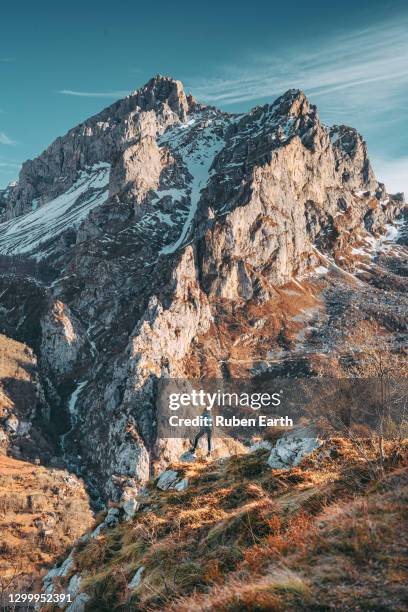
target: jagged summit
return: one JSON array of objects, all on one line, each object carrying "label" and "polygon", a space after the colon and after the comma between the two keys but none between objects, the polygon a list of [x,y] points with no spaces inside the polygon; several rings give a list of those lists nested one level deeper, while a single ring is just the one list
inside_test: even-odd
[{"label": "jagged summit", "polygon": [[183,85],[181,81],[167,75],[162,75],[158,73],[150,79],[143,85],[133,92],[136,94],[141,91],[156,91],[175,87],[179,89],[184,91]]},{"label": "jagged summit", "polygon": [[297,115],[301,114],[306,115],[310,110],[311,106],[315,110],[315,106],[310,105],[309,101],[306,95],[302,90],[296,89],[289,89],[273,102],[272,106],[280,109],[280,114]]},{"label": "jagged summit", "polygon": [[87,172],[88,168],[100,164],[110,164],[127,148],[148,135],[155,137],[174,123],[186,122],[189,112],[205,107],[196,103],[192,95],[186,96],[181,82],[168,77],[157,75],[136,91],[125,98],[118,101],[69,131],[65,136],[59,137],[38,157],[23,164],[17,185],[0,196],[0,210],[5,209],[5,219],[11,219],[41,206],[72,187],[78,179],[81,172]]},{"label": "jagged summit", "polygon": [[[228,114],[197,103],[191,94],[186,95],[182,83],[171,77],[158,74],[137,90],[125,98],[116,102],[68,132],[65,136],[57,138],[39,157],[23,164],[18,183],[0,194],[0,214],[7,220],[39,208],[74,186],[81,173],[98,164],[110,164],[123,155],[126,150],[148,135],[155,138],[172,125],[188,122],[193,113],[207,113],[224,118],[225,130],[229,123],[237,122],[232,131],[239,129],[241,138],[259,136],[261,131],[266,134],[276,133],[272,147],[280,146],[289,138],[297,134],[303,139],[304,146],[313,146],[313,128],[320,127],[316,107],[310,104],[303,91],[296,89],[290,89],[272,103],[238,116]],[[117,185],[111,185],[110,193],[117,193]],[[116,182],[116,172],[110,178]]]},{"label": "jagged summit", "polygon": [[170,108],[179,115],[180,119],[184,121],[188,113],[192,109],[193,103],[192,97],[188,98],[184,91],[183,84],[179,81],[167,76],[163,76],[158,74],[147,82],[147,83],[132,94],[132,96],[136,97],[139,105],[144,109],[151,108],[156,108],[159,103],[167,103]]}]

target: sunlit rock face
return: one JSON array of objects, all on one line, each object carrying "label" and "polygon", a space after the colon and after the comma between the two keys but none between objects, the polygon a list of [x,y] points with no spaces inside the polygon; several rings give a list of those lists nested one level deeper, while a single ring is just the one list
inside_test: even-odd
[{"label": "sunlit rock face", "polygon": [[372,338],[380,333],[392,343],[406,327],[406,247],[402,244],[404,200],[393,196],[374,177],[363,138],[349,126],[326,127],[320,122],[317,111],[300,90],[290,90],[274,102],[237,116],[198,103],[172,78],[157,76],[142,88],[61,136],[39,157],[24,164],[18,182],[0,194],[0,255],[20,266],[33,259],[41,273],[10,274],[0,278],[0,331],[29,343],[38,357],[40,383],[64,440],[58,447],[71,469],[83,474],[94,497],[120,499],[124,490],[141,482],[189,449],[181,440],[156,440],[156,387],[160,377],[251,377],[278,369],[280,375],[317,373],[321,367],[337,358],[359,325],[371,325]]}]

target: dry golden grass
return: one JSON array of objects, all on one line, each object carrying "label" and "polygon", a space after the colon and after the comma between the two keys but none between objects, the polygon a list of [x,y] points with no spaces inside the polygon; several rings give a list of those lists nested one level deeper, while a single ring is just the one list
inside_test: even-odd
[{"label": "dry golden grass", "polygon": [[[408,535],[401,536],[401,527],[407,523],[408,479],[408,443],[399,449],[397,463],[391,442],[386,446],[387,460],[385,474],[375,480],[351,442],[337,438],[326,442],[322,452],[318,450],[297,468],[290,471],[271,470],[266,463],[267,454],[263,451],[226,460],[177,466],[190,480],[189,488],[182,492],[161,492],[151,482],[148,498],[142,498],[142,507],[133,522],[120,524],[83,548],[76,556],[76,566],[84,575],[83,588],[92,597],[88,610],[202,610],[237,611],[357,609],[358,597],[368,609],[404,609],[404,582],[408,577]],[[137,589],[130,593],[127,584],[140,566],[144,566],[142,581]],[[394,607],[385,607],[389,600]]]},{"label": "dry golden grass", "polygon": [[33,357],[29,348],[25,345],[0,334],[0,379],[11,378],[19,380],[30,380],[30,375],[27,369],[31,367],[33,363]]},{"label": "dry golden grass", "polygon": [[0,591],[4,582],[15,576],[14,582],[21,577],[38,577],[42,571],[71,545],[93,521],[87,497],[83,485],[77,481],[67,482],[68,473],[58,470],[51,470],[5,456],[0,456]]},{"label": "dry golden grass", "polygon": [[192,378],[220,378],[220,361],[226,363],[231,377],[236,378],[250,377],[253,365],[261,361],[267,360],[272,345],[291,347],[295,346],[305,326],[304,317],[324,310],[324,305],[319,295],[319,288],[303,279],[301,282],[293,281],[279,287],[268,284],[264,279],[260,278],[260,285],[265,284],[265,288],[271,297],[261,304],[252,302],[233,303],[222,299],[212,298],[211,305],[214,322],[206,334],[199,337],[194,345],[184,366],[186,373]]},{"label": "dry golden grass", "polygon": [[[0,334],[0,418],[4,416],[14,409],[16,401],[19,402],[18,393],[27,383],[32,384],[32,370],[35,363],[35,359],[29,348],[25,345]],[[13,384],[9,390],[11,380]]]}]

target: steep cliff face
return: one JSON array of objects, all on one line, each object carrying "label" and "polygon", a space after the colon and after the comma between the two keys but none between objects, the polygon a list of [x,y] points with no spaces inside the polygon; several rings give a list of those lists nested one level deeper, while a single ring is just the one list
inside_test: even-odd
[{"label": "steep cliff face", "polygon": [[36,159],[25,162],[21,171],[18,183],[7,195],[7,206],[6,217],[10,219],[30,211],[34,201],[40,206],[68,190],[74,183],[79,171],[85,167],[105,162],[109,163],[121,156],[128,147],[146,137],[153,136],[173,123],[183,121],[194,103],[191,97],[187,98],[180,82],[165,78],[154,78],[140,90],[117,102],[100,113],[71,130],[65,137],[57,138],[54,143]]},{"label": "steep cliff face", "polygon": [[[215,219],[201,240],[203,281],[210,293],[229,299],[250,298],[258,281],[282,284],[302,273],[315,261],[313,247],[318,241],[330,249],[339,237],[337,217],[349,211],[348,230],[361,226],[369,204],[355,192],[373,191],[378,194],[374,214],[377,224],[386,222],[387,215],[381,208],[381,190],[374,177],[367,155],[365,143],[356,131],[342,126],[328,131],[320,123],[315,109],[300,91],[289,91],[272,105],[256,109],[233,124],[227,133],[226,145],[217,157],[214,164],[215,171],[208,184],[203,204],[213,210]],[[203,225],[208,224],[208,208],[203,208]],[[393,209],[387,217],[392,219]]]},{"label": "steep cliff face", "polygon": [[[378,332],[396,347],[406,329],[406,248],[393,239],[390,224],[404,212],[404,202],[389,195],[373,175],[363,138],[353,129],[343,126],[325,127],[302,91],[290,90],[273,103],[236,116],[199,104],[185,94],[179,81],[157,76],[139,90],[59,138],[38,159],[25,163],[18,182],[3,198],[5,220],[0,225],[0,253],[13,257],[24,254],[48,269],[52,281],[23,281],[42,296],[37,309],[29,316],[32,345],[60,409],[53,413],[69,412],[72,423],[61,444],[71,468],[85,475],[95,496],[119,498],[127,479],[144,481],[154,469],[159,450],[170,458],[180,453],[180,442],[155,440],[155,397],[159,377],[251,376],[279,365],[282,371],[316,371],[316,360],[328,361],[340,354],[356,326],[371,320],[373,339]],[[2,328],[15,335],[24,329],[25,309],[10,322],[7,303],[0,319]],[[20,280],[10,275],[2,281],[8,295],[22,292]],[[384,277],[388,279],[387,300],[383,294]],[[360,310],[349,308],[359,300]]]}]

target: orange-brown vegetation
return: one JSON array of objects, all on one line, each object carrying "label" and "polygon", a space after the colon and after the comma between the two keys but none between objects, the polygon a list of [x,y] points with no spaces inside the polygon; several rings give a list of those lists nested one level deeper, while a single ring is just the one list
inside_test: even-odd
[{"label": "orange-brown vegetation", "polygon": [[[386,442],[384,470],[373,473],[366,460],[377,461],[377,452],[370,439],[359,441],[367,447],[364,458],[351,440],[332,438],[298,467],[289,471],[271,470],[266,463],[267,451],[262,451],[207,463],[199,460],[194,464],[180,464],[172,467],[189,479],[189,487],[183,491],[160,492],[153,481],[149,483],[147,495],[140,498],[141,508],[133,520],[104,531],[97,538],[76,548],[74,572],[80,572],[83,579],[80,587],[91,596],[86,610],[156,610],[181,611],[200,610],[224,612],[286,610],[403,610],[407,607],[408,551],[408,442],[403,442],[397,449],[393,442]],[[143,566],[141,583],[133,590],[127,586],[137,570]]]},{"label": "orange-brown vegetation", "polygon": [[185,365],[190,377],[220,378],[219,361],[226,363],[231,376],[237,378],[248,377],[254,365],[268,360],[268,355],[272,347],[294,348],[307,320],[315,316],[320,316],[325,307],[319,295],[320,289],[311,282],[294,280],[282,287],[268,286],[271,298],[260,304],[253,301],[239,303],[213,298],[211,304],[214,322],[207,333],[198,337],[192,352]]},{"label": "orange-brown vegetation", "polygon": [[12,591],[34,584],[47,566],[51,564],[68,546],[72,544],[93,521],[87,497],[82,483],[76,478],[61,470],[49,469],[0,455],[0,593],[7,590]]}]

